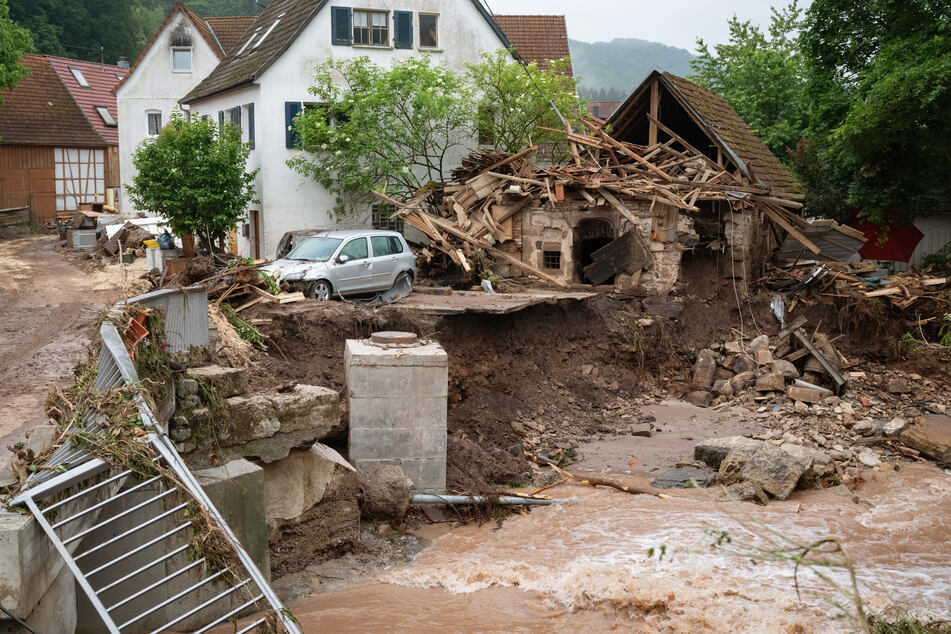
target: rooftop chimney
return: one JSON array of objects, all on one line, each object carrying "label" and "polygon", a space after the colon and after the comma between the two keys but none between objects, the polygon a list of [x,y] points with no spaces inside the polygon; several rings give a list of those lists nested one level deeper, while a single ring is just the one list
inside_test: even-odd
[{"label": "rooftop chimney", "polygon": [[123,68],[129,68],[130,66],[129,62],[128,61],[125,57],[120,57],[120,58],[117,63],[117,66]]}]

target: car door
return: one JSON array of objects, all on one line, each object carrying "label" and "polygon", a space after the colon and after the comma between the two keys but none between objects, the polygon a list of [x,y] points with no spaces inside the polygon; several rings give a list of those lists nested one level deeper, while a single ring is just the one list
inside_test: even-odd
[{"label": "car door", "polygon": [[367,292],[372,286],[373,263],[369,251],[367,237],[357,237],[350,240],[343,245],[338,253],[337,258],[344,255],[348,256],[348,261],[344,263],[334,263],[333,270],[334,284],[337,292],[341,294]]},{"label": "car door", "polygon": [[389,289],[393,285],[398,269],[398,254],[394,253],[392,247],[392,238],[388,236],[372,236],[370,240],[373,253],[373,290],[380,291]]}]

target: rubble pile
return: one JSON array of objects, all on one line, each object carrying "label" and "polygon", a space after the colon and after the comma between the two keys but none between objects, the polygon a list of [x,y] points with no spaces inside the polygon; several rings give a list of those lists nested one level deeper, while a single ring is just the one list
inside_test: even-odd
[{"label": "rubble pile", "polygon": [[377,192],[378,197],[396,206],[396,214],[433,241],[420,255],[427,261],[440,252],[465,271],[472,272],[479,250],[547,283],[566,287],[567,283],[525,263],[498,247],[513,239],[509,221],[532,203],[565,201],[566,191],[574,191],[593,207],[608,204],[636,225],[639,219],[625,201],[644,201],[673,211],[698,212],[697,201],[729,201],[733,206],[759,208],[768,218],[795,237],[811,225],[790,210],[803,207],[791,194],[781,194],[725,169],[665,127],[661,126],[671,137],[667,142],[646,146],[618,141],[610,136],[600,120],[583,120],[589,134],[566,132],[574,161],[568,165],[539,166],[529,160],[538,148],[534,146],[513,154],[482,150],[469,155],[454,173],[455,184],[426,187],[404,203]]}]

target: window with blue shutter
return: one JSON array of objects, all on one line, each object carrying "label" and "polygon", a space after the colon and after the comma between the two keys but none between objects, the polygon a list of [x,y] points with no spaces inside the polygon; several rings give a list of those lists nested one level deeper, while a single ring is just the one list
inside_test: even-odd
[{"label": "window with blue shutter", "polygon": [[404,11],[393,11],[394,29],[394,47],[398,48],[413,49],[413,16],[412,12]]},{"label": "window with blue shutter", "polygon": [[293,124],[294,120],[302,110],[302,102],[285,102],[285,123],[286,147],[290,149],[295,149],[299,147],[300,141],[299,136]]},{"label": "window with blue shutter", "polygon": [[255,146],[255,138],[254,115],[254,103],[247,104],[248,120],[248,142],[252,150]]},{"label": "window with blue shutter", "polygon": [[219,111],[218,113],[218,117],[219,133],[223,132],[224,124],[224,111]]},{"label": "window with blue shutter", "polygon": [[332,8],[332,45],[351,45],[352,41],[352,13],[351,8],[334,6]]}]

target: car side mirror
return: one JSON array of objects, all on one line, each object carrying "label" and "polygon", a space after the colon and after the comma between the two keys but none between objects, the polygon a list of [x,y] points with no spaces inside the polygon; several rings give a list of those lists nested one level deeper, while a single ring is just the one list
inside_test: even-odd
[{"label": "car side mirror", "polygon": [[340,254],[336,259],[337,263],[343,264],[349,261],[350,257],[349,256],[345,254]]}]

